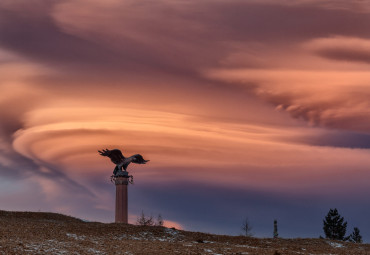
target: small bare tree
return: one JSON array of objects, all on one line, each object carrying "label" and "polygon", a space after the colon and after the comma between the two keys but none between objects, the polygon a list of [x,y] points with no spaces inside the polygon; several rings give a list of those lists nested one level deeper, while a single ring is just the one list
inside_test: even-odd
[{"label": "small bare tree", "polygon": [[136,224],[142,226],[152,226],[154,225],[154,221],[152,216],[145,216],[144,212],[142,211],[141,215],[137,218]]},{"label": "small bare tree", "polygon": [[157,218],[157,220],[156,225],[159,226],[163,226],[164,224],[163,218],[162,217],[160,213]]},{"label": "small bare tree", "polygon": [[253,235],[252,230],[252,226],[251,226],[249,221],[248,218],[245,218],[245,219],[242,224],[241,228],[243,232],[244,235],[248,237],[254,236]]}]

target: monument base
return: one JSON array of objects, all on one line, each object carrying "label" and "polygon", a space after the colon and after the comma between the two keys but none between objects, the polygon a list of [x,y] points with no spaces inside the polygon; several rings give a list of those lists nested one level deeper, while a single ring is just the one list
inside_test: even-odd
[{"label": "monument base", "polygon": [[129,181],[129,176],[116,176],[114,179],[115,184],[116,188],[116,199],[115,222],[118,223],[128,223],[128,197],[127,188]]}]

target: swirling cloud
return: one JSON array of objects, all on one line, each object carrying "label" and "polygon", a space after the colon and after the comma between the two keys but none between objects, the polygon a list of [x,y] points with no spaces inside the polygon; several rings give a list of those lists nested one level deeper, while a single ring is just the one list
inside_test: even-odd
[{"label": "swirling cloud", "polygon": [[358,38],[344,37],[336,36],[338,37],[322,38],[316,39],[306,44],[306,47],[314,52],[320,56],[330,59],[336,60],[349,61],[356,61],[365,63],[370,64],[370,40],[366,39]]},{"label": "swirling cloud", "polygon": [[[120,148],[125,155],[140,153],[152,161],[144,166],[129,166],[137,182],[130,187],[130,218],[143,211],[150,213],[163,213],[164,219],[187,229],[236,233],[231,228],[244,211],[249,211],[261,222],[260,210],[271,213],[266,216],[288,218],[286,210],[314,215],[332,202],[339,203],[337,197],[345,198],[356,197],[356,203],[365,204],[366,198],[357,195],[367,193],[369,133],[369,79],[368,64],[369,38],[367,1],[269,1],[141,1],[44,1],[4,1],[0,2],[0,92],[0,176],[1,190],[0,201],[10,209],[38,209],[58,211],[93,220],[111,221],[113,213],[113,187],[108,180],[114,166],[109,160],[98,155],[97,150],[104,148]],[[313,201],[309,211],[302,204],[302,200]],[[287,220],[286,225],[294,233],[294,226]],[[219,225],[220,217],[231,220]],[[12,202],[12,198],[28,207]],[[225,207],[219,208],[220,198]]]},{"label": "swirling cloud", "polygon": [[[367,132],[369,128],[368,116],[369,112],[368,98],[370,92],[368,88],[370,81],[368,71],[365,64],[368,48],[368,40],[356,38],[338,37],[313,39],[291,49],[283,49],[281,54],[270,54],[269,52],[261,54],[261,59],[268,58],[270,62],[269,66],[257,68],[227,68],[208,70],[204,72],[206,77],[231,83],[248,88],[252,88],[255,95],[275,106],[277,110],[287,111],[292,117],[305,120],[311,125],[362,132]],[[317,58],[312,54],[318,54],[325,59]],[[292,56],[288,55],[289,51],[296,53]],[[284,54],[288,56],[283,63]],[[332,60],[342,60],[336,62]]]}]

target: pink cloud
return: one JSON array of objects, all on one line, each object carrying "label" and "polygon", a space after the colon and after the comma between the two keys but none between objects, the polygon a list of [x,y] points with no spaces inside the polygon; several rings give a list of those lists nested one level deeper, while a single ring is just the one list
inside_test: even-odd
[{"label": "pink cloud", "polygon": [[335,37],[323,38],[315,39],[311,41],[306,44],[307,49],[311,50],[318,55],[328,59],[346,61],[352,61],[370,64],[370,40],[361,38],[346,37],[340,36]]}]

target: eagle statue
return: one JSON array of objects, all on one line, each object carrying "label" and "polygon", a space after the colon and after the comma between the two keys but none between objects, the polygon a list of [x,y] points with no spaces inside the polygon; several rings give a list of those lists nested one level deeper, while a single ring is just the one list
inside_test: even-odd
[{"label": "eagle statue", "polygon": [[99,154],[103,156],[109,157],[114,164],[116,164],[116,166],[113,172],[113,175],[116,176],[119,171],[122,171],[122,167],[126,173],[127,172],[127,168],[130,163],[142,164],[146,164],[149,160],[144,160],[144,159],[140,154],[136,154],[126,158],[126,157],[123,156],[122,152],[118,149],[108,150],[110,149],[103,149],[102,151],[98,150]]}]

